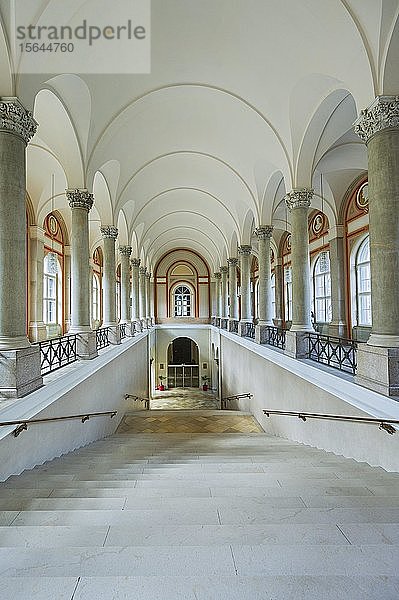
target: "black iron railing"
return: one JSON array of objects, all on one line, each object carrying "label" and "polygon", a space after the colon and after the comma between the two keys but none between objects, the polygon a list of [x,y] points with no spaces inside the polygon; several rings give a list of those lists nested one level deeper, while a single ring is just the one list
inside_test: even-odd
[{"label": "black iron railing", "polygon": [[109,336],[109,328],[107,327],[105,328],[101,328],[97,330],[96,331],[96,345],[97,351],[102,349],[110,345]]},{"label": "black iron railing", "polygon": [[399,425],[399,420],[385,419],[341,415],[325,414],[301,412],[276,410],[264,409],[263,412],[268,418],[270,415],[289,416],[297,417],[306,423],[306,419],[315,419],[330,420],[350,422],[379,425],[379,428],[392,435],[397,431],[392,425]]},{"label": "black iron railing", "polygon": [[211,320],[211,324],[212,326],[216,326],[216,317],[212,317]]},{"label": "black iron railing", "polygon": [[65,336],[56,338],[40,342],[37,344],[40,348],[41,360],[41,374],[44,375],[48,374],[76,361],[77,359],[77,335],[67,335]]},{"label": "black iron railing", "polygon": [[253,395],[249,393],[244,393],[246,394],[239,394],[228,397],[225,397],[221,399],[221,408],[222,410],[226,410],[228,406],[228,403],[234,400],[245,399],[245,398],[252,399]]},{"label": "black iron railing", "polygon": [[232,333],[238,334],[238,329],[239,321],[237,320],[230,320],[229,323],[229,331]]},{"label": "black iron railing", "polygon": [[88,413],[77,415],[72,415],[59,417],[36,419],[20,420],[5,422],[0,422],[0,427],[4,427],[8,426],[19,425],[13,432],[14,437],[18,437],[22,432],[27,430],[28,426],[37,424],[60,421],[71,420],[81,420],[82,424],[88,421],[92,418],[106,416],[110,416],[111,419],[117,415],[117,411],[106,411],[108,412],[92,413]]},{"label": "black iron railing", "polygon": [[357,352],[357,343],[351,340],[324,335],[309,333],[307,336],[308,349],[307,350],[307,357],[316,362],[324,364],[336,369],[353,374],[356,374],[357,364],[356,358]]},{"label": "black iron railing", "polygon": [[220,328],[226,330],[228,329],[228,319],[226,318],[221,318],[220,323]]},{"label": "black iron railing", "polygon": [[244,337],[247,337],[253,339],[255,338],[255,327],[254,323],[246,323],[245,326],[245,333]]},{"label": "black iron railing", "polygon": [[145,409],[148,410],[150,410],[150,399],[148,398],[144,398],[137,396],[129,394],[125,394],[124,398],[126,399],[124,400],[131,400],[135,402],[142,403],[145,405]]},{"label": "black iron railing", "polygon": [[262,343],[266,344],[285,350],[286,342],[286,329],[281,329],[277,327],[271,326],[267,326],[263,332],[262,339]]}]

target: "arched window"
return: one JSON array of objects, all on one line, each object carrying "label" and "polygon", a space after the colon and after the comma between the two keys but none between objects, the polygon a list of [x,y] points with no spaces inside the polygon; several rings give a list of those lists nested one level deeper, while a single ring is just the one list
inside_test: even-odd
[{"label": "arched window", "polygon": [[191,317],[191,294],[190,290],[187,286],[181,285],[176,288],[174,292],[174,317]]},{"label": "arched window", "polygon": [[272,312],[272,316],[275,320],[276,316],[276,294],[275,296],[276,288],[276,282],[275,275],[276,274],[272,273],[271,278],[271,294]]},{"label": "arched window", "polygon": [[93,274],[92,283],[92,321],[100,321],[100,284],[99,277],[95,274]]},{"label": "arched window", "polygon": [[369,236],[367,236],[361,244],[357,252],[355,262],[356,284],[356,315],[357,325],[362,326],[372,326],[371,301],[371,282],[370,259],[370,251]]},{"label": "arched window", "polygon": [[285,267],[284,272],[284,289],[285,295],[284,293],[285,305],[285,321],[292,321],[292,271],[291,267]]},{"label": "arched window", "polygon": [[328,252],[321,252],[315,261],[313,273],[313,287],[314,309],[315,319],[317,323],[329,323],[332,317],[331,294],[331,283],[330,260]]},{"label": "arched window", "polygon": [[43,320],[47,327],[49,337],[56,336],[61,334],[62,318],[62,272],[57,254],[53,252],[48,252],[44,258],[43,293]]}]

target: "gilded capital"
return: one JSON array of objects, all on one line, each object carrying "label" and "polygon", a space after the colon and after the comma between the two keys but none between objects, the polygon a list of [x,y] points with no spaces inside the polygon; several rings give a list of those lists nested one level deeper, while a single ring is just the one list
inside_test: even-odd
[{"label": "gilded capital", "polygon": [[120,246],[119,249],[120,254],[123,256],[130,257],[130,256],[132,252],[132,247],[130,246]]},{"label": "gilded capital", "polygon": [[117,227],[113,226],[104,226],[100,228],[103,239],[112,239],[116,240],[118,235],[118,231]]},{"label": "gilded capital", "polygon": [[306,188],[298,188],[294,189],[285,196],[285,200],[287,208],[291,211],[291,210],[299,208],[309,208],[314,194],[314,189]]},{"label": "gilded capital", "polygon": [[0,100],[0,130],[6,131],[17,135],[23,139],[27,145],[36,132],[38,125],[31,112],[24,108],[23,106],[16,97],[2,97]]},{"label": "gilded capital", "polygon": [[71,209],[79,208],[84,209],[88,212],[90,211],[94,203],[94,197],[92,193],[89,193],[87,189],[67,189],[66,192],[68,202]]},{"label": "gilded capital", "polygon": [[238,250],[240,256],[250,256],[252,253],[252,247],[249,245],[243,245],[239,247]]},{"label": "gilded capital", "polygon": [[354,122],[354,132],[367,144],[370,139],[377,133],[383,130],[388,129],[399,128],[399,96],[378,96],[369,107],[361,111],[359,118]]},{"label": "gilded capital", "polygon": [[266,239],[271,239],[271,238],[273,234],[274,227],[272,226],[261,226],[255,230],[255,233],[258,238],[263,240]]}]

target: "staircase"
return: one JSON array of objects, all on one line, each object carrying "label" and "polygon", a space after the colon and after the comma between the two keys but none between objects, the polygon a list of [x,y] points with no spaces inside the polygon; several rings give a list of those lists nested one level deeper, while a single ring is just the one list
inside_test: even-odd
[{"label": "staircase", "polygon": [[[399,600],[399,475],[261,433],[134,433],[127,418],[116,435],[0,483],[0,599],[5,600],[382,600]],[[139,419],[148,419],[148,432],[155,413],[145,413]],[[200,414],[206,431],[212,415]],[[228,420],[241,417],[228,413]]]}]

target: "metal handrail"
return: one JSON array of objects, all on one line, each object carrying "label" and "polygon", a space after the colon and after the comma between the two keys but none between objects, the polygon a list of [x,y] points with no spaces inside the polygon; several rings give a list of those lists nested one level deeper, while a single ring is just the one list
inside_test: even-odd
[{"label": "metal handrail", "polygon": [[105,412],[93,413],[88,413],[77,415],[72,415],[60,417],[55,417],[51,418],[19,420],[6,422],[0,422],[0,427],[4,427],[8,426],[19,425],[13,432],[14,437],[18,437],[22,432],[27,430],[29,425],[50,422],[81,419],[82,423],[84,423],[93,417],[110,416],[111,419],[117,415],[117,411],[109,411]]},{"label": "metal handrail", "polygon": [[130,399],[134,401],[144,402],[146,410],[150,410],[150,399],[148,398],[144,398],[137,396],[129,394],[125,394],[124,398],[125,400]]},{"label": "metal handrail", "polygon": [[244,393],[246,394],[239,394],[227,397],[221,398],[221,408],[222,410],[226,409],[227,405],[227,402],[234,400],[245,398],[253,399],[253,395],[249,393]]},{"label": "metal handrail", "polygon": [[338,415],[328,414],[312,413],[289,411],[285,411],[264,409],[263,412],[268,418],[271,414],[286,416],[295,416],[304,421],[308,419],[317,419],[332,420],[363,423],[366,424],[379,424],[379,428],[392,435],[397,431],[391,424],[399,425],[399,420],[389,419],[380,419],[376,418]]}]

